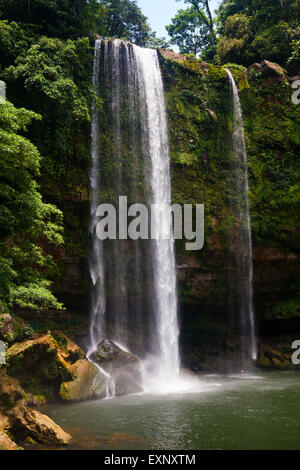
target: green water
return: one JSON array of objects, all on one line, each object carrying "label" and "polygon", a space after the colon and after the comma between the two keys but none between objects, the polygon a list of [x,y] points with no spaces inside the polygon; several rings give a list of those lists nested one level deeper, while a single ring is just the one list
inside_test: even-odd
[{"label": "green water", "polygon": [[276,449],[300,450],[300,372],[277,372],[263,373],[259,372],[252,376],[234,376],[224,377],[219,375],[199,377],[199,392],[164,396],[141,394],[108,400],[94,401],[70,405],[53,405],[45,407],[45,412],[73,436],[73,449],[137,450],[193,450],[226,449],[237,450],[259,449],[272,450]]}]

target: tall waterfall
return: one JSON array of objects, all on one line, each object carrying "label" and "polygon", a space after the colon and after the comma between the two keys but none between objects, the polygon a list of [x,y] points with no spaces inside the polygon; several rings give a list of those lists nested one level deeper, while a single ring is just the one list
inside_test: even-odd
[{"label": "tall waterfall", "polygon": [[249,191],[248,176],[248,164],[242,112],[238,91],[234,78],[229,70],[226,69],[230,81],[232,93],[233,125],[234,127],[232,140],[234,169],[233,167],[233,182],[234,188],[233,207],[236,213],[237,219],[237,242],[235,247],[236,253],[237,283],[238,308],[240,312],[241,330],[241,337],[250,336],[250,347],[244,344],[244,349],[248,349],[254,361],[257,357],[257,347],[255,335],[255,323],[253,301],[253,260],[252,241],[250,213],[248,195]]},{"label": "tall waterfall", "polygon": [[[149,203],[159,205],[162,212],[154,214],[153,224],[157,227],[161,225],[161,234],[172,233],[170,213],[171,195],[168,132],[162,77],[156,50],[133,47],[138,69],[138,84],[140,100],[144,107],[142,114],[144,118],[143,127],[145,135],[144,144],[149,155],[150,177],[150,192]],[[153,269],[154,308],[156,319],[159,353],[156,365],[157,379],[162,388],[171,388],[179,376],[179,353],[178,342],[179,332],[177,314],[176,271],[174,249],[174,240],[172,236],[168,239],[162,239],[154,240],[152,245]]]},{"label": "tall waterfall", "polygon": [[[179,377],[179,359],[175,254],[170,213],[171,194],[168,131],[162,78],[157,51],[138,47],[120,40],[108,41],[96,40],[93,83],[97,96],[103,100],[102,111],[98,107],[95,98],[92,111],[91,223],[92,249],[90,264],[90,273],[93,284],[90,335],[90,354],[102,339],[107,338],[138,355],[143,359],[145,388],[171,389]],[[162,221],[162,233],[171,233],[170,239],[146,240],[129,240],[124,237],[120,239],[100,241],[95,233],[99,219],[95,213],[100,203],[112,203],[118,211],[119,196],[127,196],[129,204],[138,203],[159,205],[161,212],[152,218],[151,223],[157,229]]]}]

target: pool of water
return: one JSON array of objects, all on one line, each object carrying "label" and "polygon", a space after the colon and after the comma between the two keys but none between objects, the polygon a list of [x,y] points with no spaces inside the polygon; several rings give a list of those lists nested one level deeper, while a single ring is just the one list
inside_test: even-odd
[{"label": "pool of water", "polygon": [[198,377],[199,383],[197,391],[165,395],[141,394],[117,398],[66,405],[49,405],[43,410],[73,436],[72,449],[132,450],[208,450],[212,449],[235,450],[276,450],[300,450],[300,372],[258,372],[252,375],[203,375]]}]

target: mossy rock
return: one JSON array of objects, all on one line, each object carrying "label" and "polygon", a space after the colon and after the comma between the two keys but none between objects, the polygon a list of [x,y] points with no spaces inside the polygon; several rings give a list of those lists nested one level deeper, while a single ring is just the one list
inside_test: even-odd
[{"label": "mossy rock", "polygon": [[106,382],[105,378],[92,363],[85,359],[81,359],[71,366],[71,370],[73,378],[69,381],[62,383],[60,390],[60,397],[65,401],[72,402],[82,401],[97,398],[105,398],[106,394]]},{"label": "mossy rock", "polygon": [[15,344],[8,349],[7,369],[9,374],[17,378],[27,393],[36,396],[41,396],[43,401],[54,401],[58,393],[60,383],[72,379],[71,367],[71,363],[67,361],[68,357],[67,350],[61,348],[55,339],[49,335],[20,343]]},{"label": "mossy rock", "polygon": [[11,344],[17,341],[21,341],[33,338],[33,332],[32,328],[28,325],[21,319],[13,316],[8,313],[0,313],[0,340]]}]

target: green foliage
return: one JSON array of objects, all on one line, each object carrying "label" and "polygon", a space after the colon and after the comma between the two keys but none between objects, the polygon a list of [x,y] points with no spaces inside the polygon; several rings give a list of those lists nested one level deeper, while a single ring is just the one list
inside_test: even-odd
[{"label": "green foliage", "polygon": [[[201,61],[185,61],[179,63],[161,60],[167,96],[166,100],[170,125],[170,139],[173,203],[205,203],[205,245],[202,251],[191,254],[204,274],[210,273],[213,278],[209,290],[201,291],[201,297],[218,298],[226,291],[226,271],[228,264],[227,255],[235,225],[235,221],[230,212],[230,176],[231,172],[230,155],[232,121],[230,111],[230,92],[228,78],[224,67],[212,65],[204,67]],[[231,69],[240,89],[248,154],[251,215],[254,250],[258,252],[271,247],[284,256],[291,254],[291,259],[300,253],[299,235],[300,225],[299,213],[300,191],[299,137],[300,107],[291,103],[291,89],[284,77],[265,78],[251,74],[248,81],[245,68],[240,65],[229,63],[225,66]],[[278,299],[281,294],[295,296],[292,286],[296,261],[286,265],[286,282],[278,287],[277,299],[273,292],[267,301],[273,310]],[[181,291],[193,287],[193,301],[202,285],[195,287],[196,279],[188,278],[179,283]],[[186,259],[183,245],[178,241],[176,247],[179,258]],[[260,276],[265,266],[264,261],[256,261],[256,276]],[[215,112],[217,120],[213,119],[207,109]],[[189,302],[188,298],[183,294],[184,301]]]},{"label": "green foliage", "polygon": [[[216,40],[214,28],[214,22],[212,17],[212,13],[210,7],[210,0],[184,0],[184,2],[192,6],[193,8],[197,13],[199,17],[199,19],[202,19],[207,26],[209,30],[211,47],[215,49],[216,41]],[[181,0],[177,0],[175,1],[179,1]]]},{"label": "green foliage", "polygon": [[230,61],[240,63],[246,65],[266,59],[277,62],[284,66],[286,66],[288,60],[292,53],[293,48],[294,32],[298,27],[300,19],[299,0],[286,0],[282,1],[266,0],[262,2],[258,0],[223,0],[218,12],[218,20],[219,32],[222,36],[218,47],[218,55],[219,59],[222,63]]},{"label": "green foliage", "polygon": [[288,60],[288,70],[289,70],[291,74],[298,74],[300,70],[300,27],[297,28],[289,30],[289,34],[292,40],[291,45],[291,54]]},{"label": "green foliage", "polygon": [[30,28],[31,27],[21,26],[15,22],[10,23],[6,20],[0,20],[0,46],[1,64],[1,68],[5,68],[5,66],[9,65],[15,58],[25,50],[28,49],[34,40],[35,37]]},{"label": "green foliage", "polygon": [[[10,102],[0,105],[0,171],[1,175],[0,192],[0,297],[4,302],[12,303],[11,300],[19,289],[31,282],[43,283],[41,271],[46,272],[47,264],[51,264],[50,258],[46,256],[40,245],[41,239],[46,243],[63,244],[61,224],[62,220],[62,214],[54,205],[43,203],[37,184],[34,178],[39,175],[41,157],[37,149],[30,141],[19,135],[20,130],[25,132],[33,119],[41,119],[38,115],[25,109],[16,109]],[[44,283],[43,288],[46,294],[48,286]],[[52,296],[48,290],[49,300]]]},{"label": "green foliage", "polygon": [[181,54],[193,54],[196,56],[200,54],[209,44],[209,30],[206,23],[193,6],[189,8],[179,10],[176,16],[171,21],[171,25],[165,26],[171,38],[171,44],[178,46]]},{"label": "green foliage", "polygon": [[300,225],[298,210],[300,195],[299,188],[300,168],[298,156],[300,141],[299,137],[300,109],[292,104],[290,87],[283,79],[279,84],[275,81],[266,86],[259,76],[250,78],[250,95],[242,94],[246,130],[248,137],[248,156],[250,175],[250,198],[251,202],[253,235],[256,242],[276,244],[281,250],[291,250],[297,253],[300,249],[299,240],[297,235]]},{"label": "green foliage", "polygon": [[60,310],[63,308],[62,304],[58,302],[54,296],[50,291],[49,288],[51,284],[49,281],[44,280],[37,283],[30,283],[27,285],[18,286],[11,291],[9,297],[9,305],[13,308],[17,308],[20,310],[29,310],[38,312],[42,312],[53,309],[54,310]]},{"label": "green foliage", "polygon": [[252,19],[246,15],[236,14],[227,18],[225,26],[224,36],[223,36],[218,45],[218,56],[222,64],[223,63],[229,61],[229,62],[242,63],[246,61],[250,64],[253,60],[254,56],[250,46],[253,35],[252,30]]},{"label": "green foliage", "polygon": [[170,47],[170,43],[166,38],[162,37],[157,37],[156,32],[152,32],[148,40],[147,41],[147,47],[152,48],[158,48],[167,49]]},{"label": "green foliage", "polygon": [[291,298],[289,299],[280,301],[276,306],[275,309],[275,313],[276,313],[278,317],[285,318],[289,318],[296,317],[300,316],[300,299],[298,298]]},{"label": "green foliage", "polygon": [[45,35],[50,37],[65,38],[71,38],[75,39],[79,37],[86,36],[96,31],[96,20],[99,13],[99,5],[97,0],[22,0],[2,0],[0,7],[0,15],[9,21],[15,21],[21,25],[25,24],[29,25],[34,33],[39,36]]},{"label": "green foliage", "polygon": [[64,42],[58,39],[42,37],[24,54],[20,55],[16,61],[16,65],[8,67],[5,71],[4,77],[9,80],[22,80],[26,89],[41,95],[60,106],[61,106],[77,120],[89,120],[89,107],[82,90],[80,90],[73,79],[80,74],[80,69],[82,65],[80,62],[80,53],[84,52],[87,53],[90,45],[86,39],[82,39],[75,41],[68,40]]},{"label": "green foliage", "polygon": [[143,15],[141,10],[138,6],[136,0],[102,0],[102,4],[104,8],[104,15],[101,16],[99,23],[99,31],[104,37],[113,38],[121,38],[132,42],[141,46],[146,46],[151,39],[151,29],[147,21],[147,18]]},{"label": "green foliage", "polygon": [[251,46],[254,51],[256,56],[269,59],[276,62],[280,63],[285,64],[291,52],[291,41],[288,32],[289,25],[285,22],[281,21],[274,25],[257,34],[254,39]]}]

